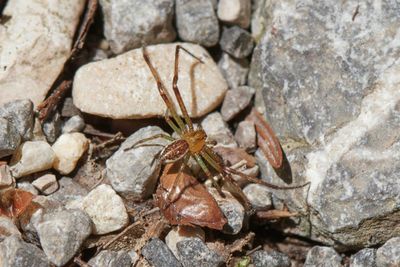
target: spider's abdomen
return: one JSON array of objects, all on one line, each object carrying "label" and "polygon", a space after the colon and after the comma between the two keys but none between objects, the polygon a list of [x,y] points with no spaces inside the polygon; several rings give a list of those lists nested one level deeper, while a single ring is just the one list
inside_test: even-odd
[{"label": "spider's abdomen", "polygon": [[172,162],[176,161],[180,159],[185,155],[186,155],[189,150],[189,145],[185,140],[181,139],[179,140],[174,141],[165,147],[160,156],[162,162]]}]

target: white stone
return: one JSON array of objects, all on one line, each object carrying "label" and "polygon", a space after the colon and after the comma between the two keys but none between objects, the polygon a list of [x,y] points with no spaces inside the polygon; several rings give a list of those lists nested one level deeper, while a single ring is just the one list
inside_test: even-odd
[{"label": "white stone", "polygon": [[253,207],[257,209],[268,209],[272,207],[271,193],[267,187],[257,184],[248,184],[243,190],[243,192],[246,196],[250,202]]},{"label": "white stone", "polygon": [[205,233],[203,229],[199,227],[195,226],[194,227],[181,225],[174,228],[170,231],[169,232],[165,238],[166,245],[167,245],[169,249],[170,249],[177,259],[179,259],[179,255],[177,249],[176,244],[181,241],[190,238],[198,237],[199,238],[203,241],[205,241]]},{"label": "white stone", "polygon": [[54,162],[53,168],[57,170],[60,173],[65,175],[68,174],[74,170],[78,161],[84,153],[88,148],[89,144],[89,140],[81,133],[67,133],[62,135],[61,135],[53,145],[52,147],[56,155],[56,159]]},{"label": "white stone", "polygon": [[8,165],[0,165],[0,189],[2,189],[15,185],[15,180],[11,173],[10,169]]},{"label": "white stone", "polygon": [[[116,119],[145,118],[165,115],[166,107],[157,89],[156,83],[150,71],[143,58],[141,49],[135,49],[114,58],[91,63],[83,66],[77,72],[74,79],[73,94],[74,104],[82,111],[92,114]],[[209,112],[218,106],[222,101],[228,86],[217,66],[206,50],[199,45],[184,43],[180,44],[199,58],[205,63],[201,64],[185,52],[181,51],[179,65],[179,77],[178,86],[189,114],[193,117],[199,117]],[[151,61],[159,74],[170,95],[173,97],[172,84],[175,47],[179,43],[148,46],[147,50]]]},{"label": "white stone", "polygon": [[26,175],[50,169],[52,167],[56,157],[54,152],[50,145],[46,142],[42,141],[29,141],[22,144],[14,155],[11,161],[11,169],[12,173],[15,178],[19,178]]},{"label": "white stone", "polygon": [[236,148],[237,145],[232,134],[227,125],[224,121],[220,113],[218,112],[213,112],[205,117],[201,123],[202,128],[204,129],[209,139],[217,142],[217,146],[221,146],[225,147]]},{"label": "white stone", "polygon": [[30,98],[36,107],[44,98],[55,80],[63,68],[65,62],[69,57],[73,39],[75,34],[75,30],[78,24],[85,5],[85,0],[58,1],[38,0],[16,0],[14,1],[9,1],[4,10],[3,15],[11,17],[9,21],[0,25],[0,104],[8,102],[12,100]]},{"label": "white stone", "polygon": [[94,225],[93,233],[98,235],[105,234],[121,229],[127,225],[129,221],[128,215],[122,199],[116,193],[109,185],[102,184],[90,192],[87,196],[83,198],[81,207],[80,208],[86,212],[90,217],[93,221]]},{"label": "white stone", "polygon": [[218,4],[218,8],[217,13],[219,19],[224,22],[237,25],[243,28],[248,28],[250,24],[251,10],[251,0],[220,0]]},{"label": "white stone", "polygon": [[46,174],[38,178],[34,181],[33,180],[32,185],[42,193],[46,195],[48,195],[54,193],[58,188],[58,183],[55,175],[51,174]]}]

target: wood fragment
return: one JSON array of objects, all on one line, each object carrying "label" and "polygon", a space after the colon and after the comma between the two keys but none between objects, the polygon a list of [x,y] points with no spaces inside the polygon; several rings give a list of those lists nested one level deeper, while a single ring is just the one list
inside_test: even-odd
[{"label": "wood fragment", "polygon": [[285,210],[268,210],[266,211],[258,211],[256,212],[256,216],[261,219],[268,220],[275,220],[283,218],[288,218],[292,217],[297,216],[300,214],[295,212],[293,214],[292,212]]},{"label": "wood fragment", "polygon": [[57,108],[61,101],[66,95],[66,94],[71,87],[72,83],[72,81],[63,81],[50,96],[43,101],[38,107],[39,115],[39,120],[42,122],[49,118],[52,114]]}]

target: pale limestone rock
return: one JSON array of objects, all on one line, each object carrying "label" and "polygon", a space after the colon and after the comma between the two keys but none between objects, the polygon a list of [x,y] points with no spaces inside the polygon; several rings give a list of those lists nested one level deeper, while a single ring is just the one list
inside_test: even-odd
[{"label": "pale limestone rock", "polygon": [[89,144],[89,140],[81,133],[68,133],[60,136],[57,140],[52,147],[56,155],[56,159],[53,166],[59,173],[64,174],[68,174],[74,170],[76,165],[78,161],[88,148]]},{"label": "pale limestone rock", "polygon": [[85,5],[86,0],[75,0],[67,1],[55,0],[51,1],[43,0],[17,0],[15,1],[8,1],[8,5],[4,9],[3,15],[10,16],[10,20],[0,26],[0,104],[8,102],[16,99],[23,99],[27,98],[31,99],[36,106],[42,101],[53,83],[61,71],[65,62],[69,56],[76,28],[78,24]]},{"label": "pale limestone rock", "polygon": [[14,155],[11,161],[11,169],[12,173],[15,178],[19,178],[26,175],[49,169],[52,167],[56,157],[54,152],[50,145],[46,142],[42,141],[29,141],[22,144]]},{"label": "pale limestone rock", "polygon": [[250,24],[251,10],[251,0],[220,0],[218,4],[218,9],[217,14],[219,19],[225,23],[234,24],[238,25],[243,28],[248,28]]},{"label": "pale limestone rock", "polygon": [[209,139],[217,142],[217,146],[236,148],[237,145],[230,130],[219,112],[213,112],[205,117],[201,123],[201,125],[205,132],[206,132]]},{"label": "pale limestone rock", "polygon": [[[73,95],[74,103],[81,111],[96,115],[118,119],[135,118],[145,118],[165,115],[166,107],[157,89],[156,83],[150,71],[143,58],[141,49],[135,49],[114,58],[88,64],[80,68],[77,72],[74,79]],[[206,50],[199,45],[184,43],[180,44],[202,60],[204,64],[199,63],[192,57],[183,51],[180,53],[178,86],[189,113],[193,117],[199,117],[209,112],[218,106],[222,101],[228,86],[217,66]],[[148,46],[147,50],[151,61],[158,72],[170,95],[173,96],[172,85],[174,54],[177,43]]]},{"label": "pale limestone rock", "polygon": [[0,189],[3,189],[14,185],[15,187],[15,180],[11,173],[10,169],[8,165],[0,165]]},{"label": "pale limestone rock", "polygon": [[38,178],[34,181],[33,180],[32,185],[42,193],[46,195],[48,195],[54,193],[58,188],[58,183],[55,175],[51,174],[46,174]]}]

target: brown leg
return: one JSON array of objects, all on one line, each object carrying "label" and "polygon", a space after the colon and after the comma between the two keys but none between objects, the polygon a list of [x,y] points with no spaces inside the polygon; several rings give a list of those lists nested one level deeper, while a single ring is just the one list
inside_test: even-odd
[{"label": "brown leg", "polygon": [[[131,149],[137,146],[137,145],[145,143],[145,142],[153,140],[158,138],[162,138],[166,139],[170,141],[174,141],[176,139],[168,135],[160,133],[161,134],[158,134],[151,136],[147,138],[142,139],[136,142],[129,147],[124,149],[124,151],[130,150]],[[155,146],[158,144],[149,144]]]}]

